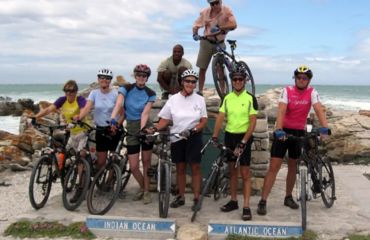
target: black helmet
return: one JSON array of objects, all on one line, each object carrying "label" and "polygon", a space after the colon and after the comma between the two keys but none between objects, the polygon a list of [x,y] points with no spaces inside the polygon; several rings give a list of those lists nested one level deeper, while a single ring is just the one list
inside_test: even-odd
[{"label": "black helmet", "polygon": [[234,76],[239,76],[243,78],[244,80],[247,76],[246,71],[242,66],[237,66],[235,67],[234,67],[232,71],[229,74],[230,79],[233,79]]}]

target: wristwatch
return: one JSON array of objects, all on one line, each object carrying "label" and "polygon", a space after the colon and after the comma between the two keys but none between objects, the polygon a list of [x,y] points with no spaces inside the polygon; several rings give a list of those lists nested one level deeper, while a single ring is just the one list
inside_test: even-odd
[{"label": "wristwatch", "polygon": [[247,142],[247,140],[246,142],[243,138],[241,141],[242,144],[246,144]]}]

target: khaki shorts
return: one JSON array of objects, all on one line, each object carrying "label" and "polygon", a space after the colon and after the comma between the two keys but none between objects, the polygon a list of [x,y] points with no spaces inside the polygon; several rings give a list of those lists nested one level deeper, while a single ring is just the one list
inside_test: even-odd
[{"label": "khaki shorts", "polygon": [[[215,55],[216,51],[217,53],[216,44],[211,43],[207,40],[201,40],[200,42],[200,46],[197,60],[196,65],[198,67],[201,69],[207,69],[211,59],[214,53]],[[223,43],[220,45],[224,48],[226,47],[224,43]]]},{"label": "khaki shorts", "polygon": [[[132,121],[126,121],[126,128],[129,135],[136,135],[138,134],[140,130],[141,120],[136,120]],[[127,145],[130,146],[140,145],[142,143],[138,140],[140,139],[136,136],[127,136],[126,139]],[[152,124],[151,123],[147,123],[147,127],[152,126]]]},{"label": "khaki shorts", "polygon": [[73,148],[76,153],[81,151],[86,145],[88,138],[85,132],[81,132],[77,134],[75,134],[70,136],[67,144],[66,149],[70,149]]}]

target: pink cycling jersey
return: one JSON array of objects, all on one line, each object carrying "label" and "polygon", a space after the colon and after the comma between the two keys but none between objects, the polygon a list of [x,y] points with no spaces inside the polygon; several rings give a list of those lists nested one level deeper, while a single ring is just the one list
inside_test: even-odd
[{"label": "pink cycling jersey", "polygon": [[309,87],[304,90],[300,90],[294,86],[289,86],[284,89],[279,101],[287,104],[287,108],[285,116],[283,122],[283,128],[303,130],[305,129],[306,121],[308,115],[312,105],[316,104],[316,103],[320,102],[319,96],[317,92],[313,87]]}]

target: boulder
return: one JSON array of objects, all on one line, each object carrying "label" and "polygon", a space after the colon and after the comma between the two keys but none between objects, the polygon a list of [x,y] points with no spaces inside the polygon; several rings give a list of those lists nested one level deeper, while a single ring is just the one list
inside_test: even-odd
[{"label": "boulder", "polygon": [[177,235],[177,239],[180,240],[190,240],[188,239],[195,240],[207,240],[207,232],[206,232],[203,230],[201,228],[198,224],[183,224],[178,230]]}]

